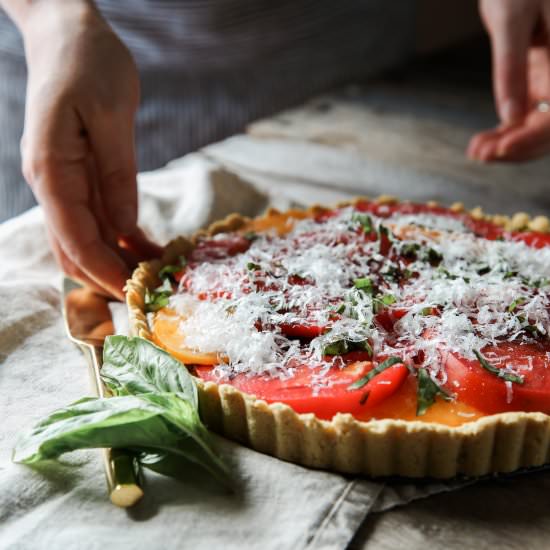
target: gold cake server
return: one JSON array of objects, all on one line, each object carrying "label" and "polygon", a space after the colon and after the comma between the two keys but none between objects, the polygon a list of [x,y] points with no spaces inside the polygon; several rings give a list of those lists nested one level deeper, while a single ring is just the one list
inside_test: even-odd
[{"label": "gold cake server", "polygon": [[[100,376],[100,370],[102,363],[103,342],[106,336],[113,334],[114,330],[107,299],[92,292],[65,276],[63,283],[63,305],[62,310],[66,328],[69,338],[81,349],[87,360],[91,387],[96,396],[105,398],[105,389]],[[102,456],[111,502],[120,507],[130,507],[137,503],[143,496],[143,491],[140,485],[139,465],[136,459],[123,451],[111,449],[102,449]]]}]

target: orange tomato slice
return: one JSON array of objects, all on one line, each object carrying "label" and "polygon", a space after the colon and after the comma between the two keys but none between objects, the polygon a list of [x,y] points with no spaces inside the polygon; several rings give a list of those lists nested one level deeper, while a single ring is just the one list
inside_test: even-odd
[{"label": "orange tomato slice", "polygon": [[156,313],[153,322],[152,332],[154,343],[168,352],[185,364],[212,365],[219,363],[223,358],[216,353],[206,353],[191,349],[185,346],[185,337],[179,329],[179,325],[183,318],[170,308],[163,308]]}]

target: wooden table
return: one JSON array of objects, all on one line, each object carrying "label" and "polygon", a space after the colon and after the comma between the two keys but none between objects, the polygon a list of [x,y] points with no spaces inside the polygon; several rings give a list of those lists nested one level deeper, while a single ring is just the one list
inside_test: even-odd
[{"label": "wooden table", "polygon": [[[247,135],[235,137],[205,149],[205,154],[273,195],[282,191],[299,202],[329,203],[346,196],[388,193],[414,200],[462,201],[469,207],[480,205],[490,212],[512,213],[523,210],[533,214],[550,214],[550,158],[525,164],[485,165],[465,160],[464,152],[471,134],[496,123],[490,88],[487,43],[479,42],[415,64],[377,81],[351,87],[312,101],[305,105],[251,125]],[[350,548],[427,550],[436,549],[550,549],[550,472],[484,482],[450,493],[441,494],[383,513],[369,516]]]}]

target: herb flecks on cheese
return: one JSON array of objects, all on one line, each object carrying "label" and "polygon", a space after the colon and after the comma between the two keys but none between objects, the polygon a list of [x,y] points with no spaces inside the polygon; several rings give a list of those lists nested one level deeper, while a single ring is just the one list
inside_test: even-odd
[{"label": "herb flecks on cheese", "polygon": [[[308,219],[296,222],[291,232],[282,236],[272,233],[257,234],[246,252],[226,258],[188,264],[177,293],[169,297],[169,305],[181,315],[180,331],[185,335],[185,345],[202,352],[219,352],[228,360],[216,367],[218,374],[228,377],[237,373],[264,374],[287,377],[298,364],[329,368],[341,364],[340,355],[327,353],[336,350],[335,342],[346,342],[346,350],[358,350],[366,342],[374,357],[398,356],[406,363],[425,369],[434,382],[445,384],[444,356],[450,352],[471,360],[477,360],[475,351],[506,341],[520,344],[538,338],[547,339],[550,329],[550,248],[534,249],[521,242],[490,240],[476,236],[459,219],[437,214],[396,214],[386,219],[345,208],[320,220]],[[320,328],[315,338],[302,340],[288,336],[283,329],[286,324]],[[381,247],[382,238],[389,240],[389,250]],[[507,368],[492,361],[492,366]]]}]

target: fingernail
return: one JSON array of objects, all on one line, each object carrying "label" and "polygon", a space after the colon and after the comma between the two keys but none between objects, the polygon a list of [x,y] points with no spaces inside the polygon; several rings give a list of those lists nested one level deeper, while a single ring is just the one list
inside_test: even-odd
[{"label": "fingernail", "polygon": [[523,116],[523,110],[520,103],[513,99],[508,99],[503,102],[499,113],[501,120],[504,124],[514,124],[521,120]]},{"label": "fingernail", "polygon": [[114,220],[116,228],[124,234],[128,234],[132,233],[135,229],[136,222],[136,218],[135,209],[130,206],[123,206],[117,210],[115,220]]}]

